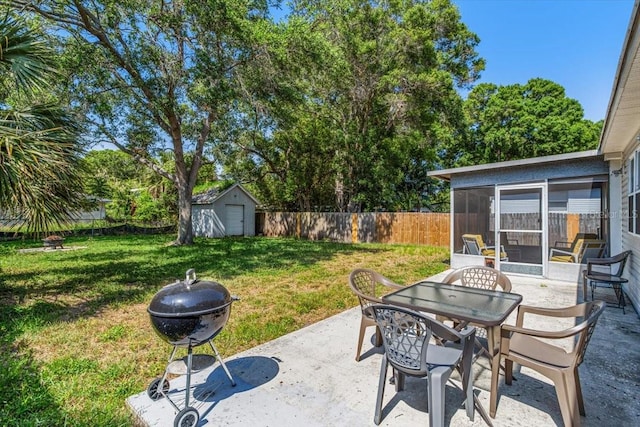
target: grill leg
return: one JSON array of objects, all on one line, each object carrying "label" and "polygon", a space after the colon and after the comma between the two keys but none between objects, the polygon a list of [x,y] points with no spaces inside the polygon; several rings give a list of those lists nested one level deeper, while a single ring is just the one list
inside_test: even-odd
[{"label": "grill leg", "polygon": [[185,408],[189,407],[190,393],[191,374],[192,368],[192,358],[193,356],[192,351],[192,347],[189,343],[188,350],[187,364],[186,385],[186,393]]},{"label": "grill leg", "polygon": [[224,370],[226,374],[230,380],[232,386],[236,385],[235,381],[232,376],[230,372],[227,368],[223,360],[218,351],[211,340],[209,343],[216,356]]}]

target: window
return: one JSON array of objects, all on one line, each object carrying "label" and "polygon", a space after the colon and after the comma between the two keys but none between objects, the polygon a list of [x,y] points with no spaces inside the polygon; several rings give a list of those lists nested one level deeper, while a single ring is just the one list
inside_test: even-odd
[{"label": "window", "polygon": [[491,245],[494,239],[494,226],[493,207],[495,190],[493,186],[488,187],[482,187],[458,189],[454,189],[454,251],[460,253],[464,253],[464,246],[462,236],[464,234],[476,234],[481,235],[485,244]]},{"label": "window", "polygon": [[604,210],[605,201],[603,196],[606,192],[606,184],[608,176],[599,176],[581,177],[559,180],[548,180],[548,202],[549,206],[548,219],[548,240],[550,248],[567,249],[567,245],[575,240],[578,234],[587,234],[599,239],[606,240],[607,232]]},{"label": "window", "polygon": [[640,151],[636,151],[629,159],[628,164],[628,184],[629,182],[628,191],[628,229],[630,233],[640,234],[640,218],[637,211],[640,210]]}]

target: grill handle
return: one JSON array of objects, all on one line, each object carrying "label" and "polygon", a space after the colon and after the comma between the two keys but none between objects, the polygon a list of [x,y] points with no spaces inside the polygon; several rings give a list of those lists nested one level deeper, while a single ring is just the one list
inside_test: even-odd
[{"label": "grill handle", "polygon": [[188,290],[189,288],[190,290],[190,285],[196,282],[196,273],[194,268],[193,268],[186,270],[186,277],[185,282]]}]

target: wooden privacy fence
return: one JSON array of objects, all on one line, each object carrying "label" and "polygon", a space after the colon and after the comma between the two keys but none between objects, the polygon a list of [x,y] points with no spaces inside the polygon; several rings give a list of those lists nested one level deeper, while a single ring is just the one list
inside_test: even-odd
[{"label": "wooden privacy fence", "polygon": [[[256,234],[274,237],[293,237],[311,240],[327,240],[350,243],[365,242],[369,243],[420,244],[436,246],[449,246],[450,238],[450,213],[325,213],[261,212],[256,214]],[[602,218],[596,215],[583,214],[548,213],[548,237],[549,245],[554,245],[556,241],[571,241],[577,232],[601,232],[605,229]],[[482,218],[476,213],[454,214],[454,220],[457,236],[467,233],[483,234],[487,238],[492,237],[494,216],[489,213]],[[539,216],[530,214],[504,214],[502,225],[509,229],[534,229],[538,227]],[[519,245],[540,245],[539,235],[518,234]],[[461,250],[462,241],[458,236],[454,250]]]},{"label": "wooden privacy fence", "polygon": [[256,232],[265,236],[278,237],[294,237],[312,240],[328,240],[349,243],[364,243],[420,244],[435,246],[449,246],[450,226],[449,213],[318,213],[262,212],[256,214]]}]

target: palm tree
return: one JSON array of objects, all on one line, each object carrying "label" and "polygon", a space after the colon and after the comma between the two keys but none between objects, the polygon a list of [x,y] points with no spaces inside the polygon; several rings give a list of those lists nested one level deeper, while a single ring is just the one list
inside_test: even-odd
[{"label": "palm tree", "polygon": [[52,99],[50,88],[57,74],[50,60],[54,55],[37,33],[29,28],[23,20],[5,16],[0,22],[0,208],[1,216],[16,218],[18,223],[26,225],[28,230],[37,234],[45,233],[52,224],[64,224],[69,218],[70,213],[80,209],[83,199],[78,171],[78,162],[82,152],[77,140],[79,130],[68,114],[56,103],[42,100]]}]

